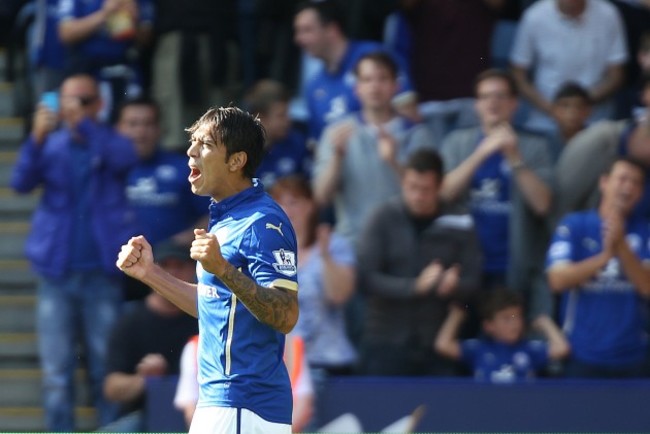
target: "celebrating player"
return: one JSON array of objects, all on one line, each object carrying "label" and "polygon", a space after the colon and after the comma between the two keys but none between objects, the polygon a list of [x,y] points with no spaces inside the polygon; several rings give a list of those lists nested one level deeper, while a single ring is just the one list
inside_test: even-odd
[{"label": "celebrating player", "polygon": [[199,318],[200,333],[198,359],[200,389],[199,402],[190,427],[190,433],[291,433],[292,397],[289,378],[282,360],[285,336],[294,326],[298,317],[296,239],[291,223],[279,206],[264,192],[262,184],[252,177],[262,157],[265,133],[258,120],[238,108],[210,108],[190,129],[191,144],[187,152],[190,169],[189,181],[195,194],[211,196],[209,231],[197,228],[190,252],[193,259],[197,260],[197,285],[189,284],[171,276],[154,263],[152,248],[143,236],[135,237],[122,247],[116,265],[127,274],[142,281],[190,314]]}]

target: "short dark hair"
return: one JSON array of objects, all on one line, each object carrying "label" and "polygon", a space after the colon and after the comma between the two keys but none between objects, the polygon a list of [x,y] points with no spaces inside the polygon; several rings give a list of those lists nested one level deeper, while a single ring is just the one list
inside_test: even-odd
[{"label": "short dark hair", "polygon": [[209,125],[211,137],[226,148],[226,158],[237,152],[245,152],[247,156],[247,161],[243,169],[244,176],[252,179],[262,159],[265,140],[265,131],[258,117],[231,105],[230,107],[212,107],[204,114],[190,127],[185,130],[191,134],[205,125]]},{"label": "short dark hair", "polygon": [[394,79],[397,79],[399,72],[399,67],[397,63],[393,57],[386,52],[382,51],[375,51],[367,53],[360,57],[355,65],[354,70],[354,74],[358,77],[361,62],[367,60],[372,61],[385,68],[386,68]]},{"label": "short dark hair", "polygon": [[119,122],[125,109],[129,107],[138,106],[145,106],[152,109],[154,112],[156,124],[160,121],[160,107],[156,100],[148,96],[144,95],[143,96],[133,97],[129,98],[125,100],[119,105],[117,113],[117,121]]},{"label": "short dark hair", "polygon": [[588,92],[584,87],[579,84],[575,82],[566,82],[558,89],[552,101],[556,102],[561,99],[566,98],[573,98],[575,97],[580,98],[590,105],[592,104],[592,99]]},{"label": "short dark hair", "polygon": [[282,102],[283,103],[288,103],[290,99],[289,94],[282,83],[271,79],[263,79],[254,84],[247,93],[244,99],[245,104],[248,111],[253,114],[267,114],[274,103]]},{"label": "short dark hair", "polygon": [[638,169],[642,173],[645,179],[646,171],[650,168],[640,160],[636,158],[629,155],[622,155],[614,159],[610,165],[609,165],[603,175],[607,175],[611,173],[613,169],[616,164],[621,162],[629,164]]},{"label": "short dark hair", "polygon": [[313,9],[318,16],[319,20],[323,25],[336,24],[340,29],[343,34],[346,34],[346,17],[341,4],[336,0],[307,0],[297,5],[295,15],[305,10]]},{"label": "short dark hair", "polygon": [[498,312],[511,307],[519,307],[523,309],[525,304],[522,294],[506,288],[498,288],[485,292],[478,307],[478,312],[482,321],[487,321],[492,320]]},{"label": "short dark hair", "polygon": [[417,149],[409,155],[403,170],[411,169],[419,173],[422,173],[432,171],[435,173],[439,181],[442,181],[444,174],[444,163],[439,153],[432,149]]},{"label": "short dark hair", "polygon": [[496,68],[492,68],[482,72],[478,74],[475,80],[474,87],[475,93],[477,93],[478,87],[482,82],[491,79],[500,79],[504,81],[507,85],[510,91],[511,96],[517,97],[519,93],[517,85],[515,80],[513,76],[507,71],[500,69]]}]

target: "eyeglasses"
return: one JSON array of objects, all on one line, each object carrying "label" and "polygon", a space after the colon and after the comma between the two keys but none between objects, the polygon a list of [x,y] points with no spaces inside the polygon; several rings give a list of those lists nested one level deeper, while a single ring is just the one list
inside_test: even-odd
[{"label": "eyeglasses", "polygon": [[62,95],[61,98],[76,98],[79,102],[82,107],[86,107],[89,106],[94,103],[98,100],[98,96],[96,95],[83,95],[79,96],[71,95]]}]

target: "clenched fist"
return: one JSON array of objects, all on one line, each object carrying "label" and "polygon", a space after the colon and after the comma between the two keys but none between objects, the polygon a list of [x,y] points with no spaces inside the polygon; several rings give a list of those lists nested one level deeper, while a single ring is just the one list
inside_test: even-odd
[{"label": "clenched fist", "polygon": [[116,266],[126,274],[141,281],[146,277],[154,263],[152,248],[148,241],[142,236],[137,236],[130,239],[127,244],[123,245],[116,261]]},{"label": "clenched fist", "polygon": [[215,234],[210,233],[203,229],[194,229],[195,240],[192,243],[190,254],[191,258],[201,263],[203,269],[217,276],[221,276],[227,263],[221,254],[221,250],[220,245]]}]

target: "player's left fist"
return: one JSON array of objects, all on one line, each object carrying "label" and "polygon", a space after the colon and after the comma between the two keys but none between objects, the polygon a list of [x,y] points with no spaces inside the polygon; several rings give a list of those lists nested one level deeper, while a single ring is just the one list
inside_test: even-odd
[{"label": "player's left fist", "polygon": [[194,232],[195,237],[190,250],[190,254],[191,258],[201,263],[203,269],[217,276],[221,275],[225,267],[224,260],[221,254],[220,245],[215,234],[207,232],[205,229],[195,229]]}]

